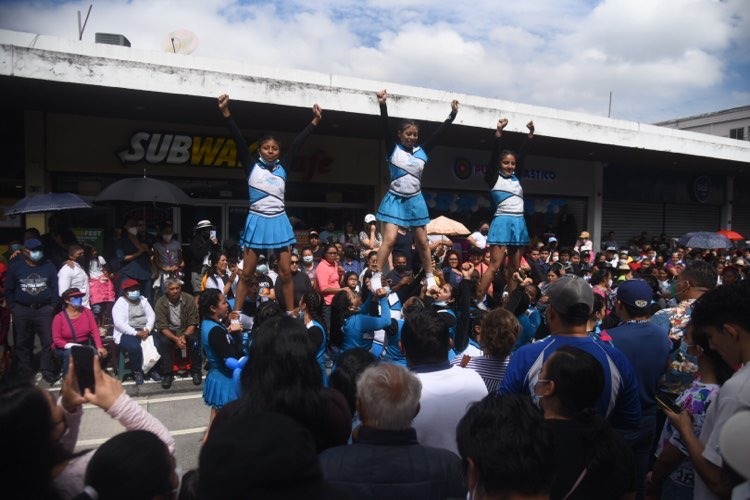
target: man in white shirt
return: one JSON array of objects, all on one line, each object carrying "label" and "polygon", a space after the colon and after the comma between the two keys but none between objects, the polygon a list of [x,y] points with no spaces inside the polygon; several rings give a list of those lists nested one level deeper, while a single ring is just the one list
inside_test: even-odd
[{"label": "man in white shirt", "polygon": [[426,446],[446,449],[458,453],[455,437],[456,426],[465,413],[469,404],[480,400],[487,395],[487,389],[481,377],[476,371],[450,365],[448,355],[451,346],[448,327],[435,312],[425,310],[412,313],[403,326],[401,344],[409,369],[417,375],[422,384],[422,392],[420,400],[420,410],[413,422],[419,443]]}]

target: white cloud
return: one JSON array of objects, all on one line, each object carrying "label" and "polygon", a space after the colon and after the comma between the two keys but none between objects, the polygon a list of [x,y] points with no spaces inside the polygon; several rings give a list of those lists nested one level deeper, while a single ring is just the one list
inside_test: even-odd
[{"label": "white cloud", "polygon": [[[137,48],[158,50],[165,34],[181,27],[193,30],[201,39],[196,55],[318,71],[507,99],[534,104],[606,115],[609,92],[613,91],[616,117],[652,121],[714,110],[747,103],[750,74],[750,22],[746,0],[603,0],[592,4],[591,0],[537,0],[533,2],[498,2],[494,0],[449,3],[432,0],[285,0],[276,2],[217,0],[150,1],[146,0],[102,0],[94,5],[84,39],[92,42],[95,32],[123,33]],[[76,10],[86,11],[89,2],[0,2],[0,27],[77,38]]]}]

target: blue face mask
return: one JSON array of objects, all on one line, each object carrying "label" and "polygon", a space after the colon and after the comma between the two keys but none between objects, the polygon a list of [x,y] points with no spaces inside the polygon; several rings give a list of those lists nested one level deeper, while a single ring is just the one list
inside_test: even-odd
[{"label": "blue face mask", "polygon": [[435,300],[434,305],[444,307],[448,305],[448,302],[444,300],[440,300],[442,301],[436,301]]},{"label": "blue face mask", "polygon": [[261,264],[256,266],[256,271],[262,274],[266,274],[268,271],[268,266],[265,264]]},{"label": "blue face mask", "polygon": [[141,292],[138,290],[132,290],[127,292],[126,291],[126,295],[129,300],[134,301],[138,300],[141,296]]},{"label": "blue face mask", "polygon": [[70,299],[70,303],[72,306],[77,308],[82,306],[83,302],[83,298],[79,296],[80,297],[73,297]]},{"label": "blue face mask", "polygon": [[11,244],[11,246],[10,247],[12,252],[14,252],[19,250],[23,247],[22,246],[21,244]]},{"label": "blue face mask", "polygon": [[34,250],[29,252],[29,259],[35,262],[38,262],[43,259],[44,253],[42,250]]}]

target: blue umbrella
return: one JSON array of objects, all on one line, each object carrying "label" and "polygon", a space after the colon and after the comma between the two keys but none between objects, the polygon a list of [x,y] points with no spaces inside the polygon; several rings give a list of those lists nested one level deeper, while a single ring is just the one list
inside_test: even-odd
[{"label": "blue umbrella", "polygon": [[90,204],[79,196],[72,193],[66,192],[64,193],[50,193],[28,196],[21,199],[6,211],[6,215],[16,215],[57,211],[74,209],[91,208]]},{"label": "blue umbrella", "polygon": [[724,235],[713,232],[702,232],[691,232],[684,235],[678,240],[679,244],[686,247],[701,249],[711,249],[728,248],[732,247],[732,242],[726,237]]}]

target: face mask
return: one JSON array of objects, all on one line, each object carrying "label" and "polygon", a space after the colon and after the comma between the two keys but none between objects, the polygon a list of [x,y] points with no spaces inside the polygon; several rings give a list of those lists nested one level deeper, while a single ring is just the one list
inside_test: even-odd
[{"label": "face mask", "polygon": [[70,300],[70,304],[74,307],[81,307],[83,303],[83,298],[81,297],[72,297]]},{"label": "face mask", "polygon": [[14,252],[20,250],[22,246],[20,245],[22,244],[12,244],[11,247],[11,251]]},{"label": "face mask", "polygon": [[602,322],[602,320],[600,319],[598,320],[597,320],[595,324],[595,328],[597,328],[601,326]]},{"label": "face mask", "polygon": [[39,250],[34,250],[29,252],[29,257],[33,262],[38,262],[42,259],[44,255],[43,251]]},{"label": "face mask", "polygon": [[262,274],[266,274],[268,271],[268,267],[266,264],[256,265],[256,271]]},{"label": "face mask", "polygon": [[298,316],[301,321],[304,322],[305,318],[305,316],[304,311],[300,309],[298,313]]},{"label": "face mask", "polygon": [[607,287],[610,288],[611,288],[613,284],[613,280],[611,279],[610,278],[607,282]]},{"label": "face mask", "polygon": [[163,234],[162,237],[164,241],[164,242],[169,243],[172,239],[173,235],[171,234]]},{"label": "face mask", "polygon": [[138,232],[138,231],[137,227],[132,227],[128,228],[128,233],[131,235],[136,236]]},{"label": "face mask", "polygon": [[313,262],[313,256],[303,256],[302,259],[305,264],[309,264]]},{"label": "face mask", "polygon": [[76,262],[80,265],[83,265],[85,262],[85,256],[82,255],[82,256],[76,258],[75,261]]},{"label": "face mask", "polygon": [[482,234],[484,236],[488,235],[489,230],[487,229],[482,229],[481,231],[480,229],[480,234]]},{"label": "face mask", "polygon": [[407,267],[406,265],[398,265],[394,268],[398,271],[396,272],[402,273],[406,271]]},{"label": "face mask", "polygon": [[434,305],[442,307],[444,307],[448,305],[448,302],[444,300],[440,300],[442,301],[436,301],[435,300]]},{"label": "face mask", "polygon": [[127,298],[132,301],[136,301],[136,300],[140,299],[141,293],[139,290],[133,290],[126,292],[126,294]]},{"label": "face mask", "polygon": [[559,258],[558,256],[554,256],[551,258],[552,262],[556,262],[560,259]]}]

